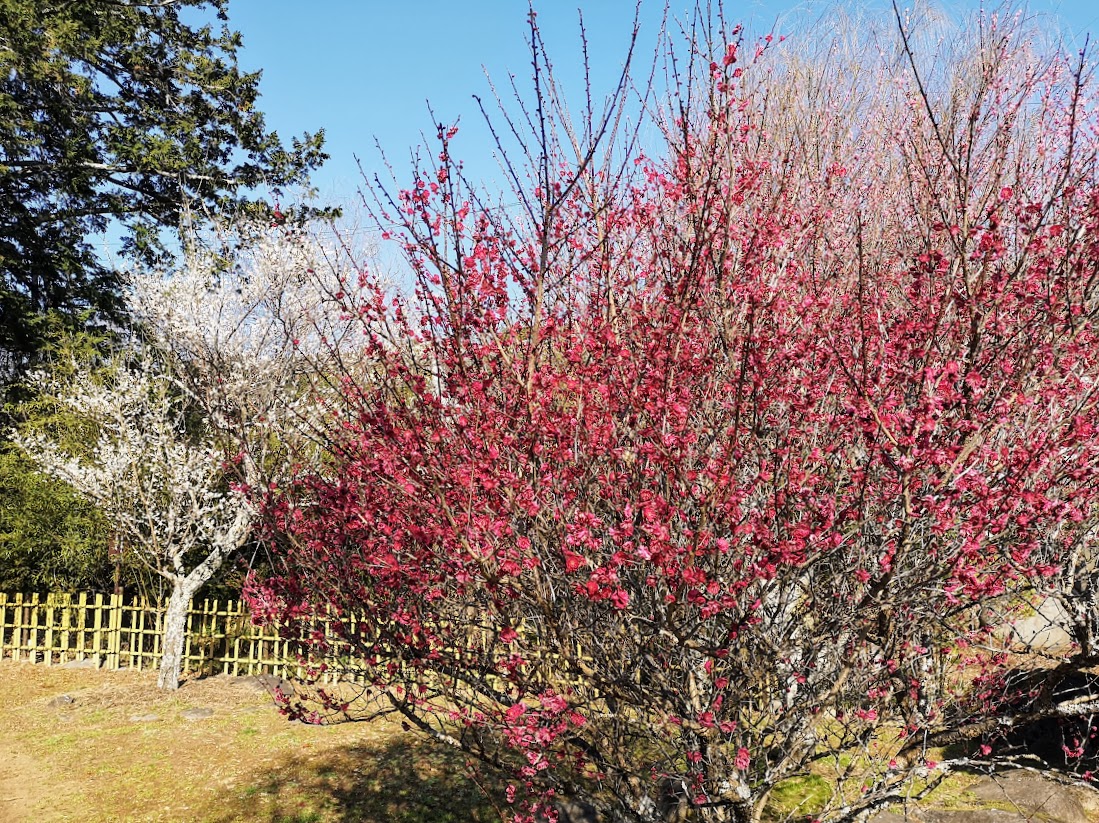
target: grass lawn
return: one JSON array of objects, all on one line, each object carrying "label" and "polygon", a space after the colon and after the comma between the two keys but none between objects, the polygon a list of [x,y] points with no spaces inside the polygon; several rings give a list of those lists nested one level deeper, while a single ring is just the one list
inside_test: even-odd
[{"label": "grass lawn", "polygon": [[[268,694],[242,679],[219,677],[189,680],[175,693],[157,691],[154,673],[60,668],[0,661],[0,823],[151,821],[231,823],[235,821],[386,823],[498,823],[507,809],[501,785],[483,781],[493,795],[487,797],[469,775],[464,754],[401,730],[399,723],[384,720],[319,727],[289,722],[277,712]],[[794,779],[776,789],[765,819],[775,821],[802,819],[827,796],[827,784],[818,776]],[[979,800],[968,792],[976,777],[959,774],[948,779],[934,795],[933,806],[941,810],[981,809],[1020,812],[1006,795]],[[1099,821],[1099,796],[1089,792],[1086,819]],[[208,717],[188,721],[182,713],[194,707],[213,711]],[[73,701],[51,705],[51,700],[67,694]],[[1034,819],[1057,820],[1039,810]],[[1041,791],[1052,795],[1053,783]]]},{"label": "grass lawn", "polygon": [[[175,694],[156,690],[154,673],[94,671],[0,661],[0,821],[215,821],[219,823],[234,821],[362,821],[366,823],[457,823],[461,821],[499,821],[499,812],[468,775],[463,754],[428,742],[387,721],[319,727],[288,723],[274,708],[269,695],[234,678],[216,677],[185,682]],[[199,720],[185,720],[180,713],[191,708],[208,708],[214,714]],[[50,706],[50,701],[61,694],[73,697],[71,705]]]}]

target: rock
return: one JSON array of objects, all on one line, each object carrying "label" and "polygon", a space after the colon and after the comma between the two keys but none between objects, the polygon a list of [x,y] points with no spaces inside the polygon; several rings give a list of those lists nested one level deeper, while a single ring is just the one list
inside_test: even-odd
[{"label": "rock", "polygon": [[557,804],[559,812],[559,823],[598,823],[598,820],[595,808],[589,804],[575,801],[562,801]]},{"label": "rock", "polygon": [[214,715],[214,710],[207,708],[193,708],[182,711],[180,716],[184,719],[191,721],[194,721],[208,718]]},{"label": "rock", "polygon": [[938,810],[922,810],[920,819],[925,823],[1034,823],[1033,820],[1017,812],[1011,812],[998,809],[974,809],[970,810],[954,810],[950,811]]},{"label": "rock", "polygon": [[67,694],[63,694],[53,698],[49,701],[48,706],[54,708],[69,706],[75,703],[75,699],[71,696]]},{"label": "rock", "polygon": [[1093,790],[1088,790],[1081,787],[1076,789],[1076,796],[1087,814],[1089,820],[1095,821],[1099,820],[1099,791]]},{"label": "rock", "polygon": [[1053,598],[1046,598],[1038,606],[1036,612],[1033,616],[1016,619],[1011,626],[1012,645],[1020,645],[1036,651],[1043,651],[1051,653],[1064,653],[1072,648],[1073,640],[1067,629],[1072,625],[1071,617],[1066,611],[1060,601]]},{"label": "rock", "polygon": [[265,691],[266,689],[257,676],[241,676],[239,677],[230,677],[229,684],[235,688],[239,687],[246,688],[255,691]]},{"label": "rock", "polygon": [[252,676],[239,678],[238,681],[241,685],[252,688],[257,691],[264,691],[273,693],[277,690],[286,695],[291,695],[295,692],[292,683],[273,674],[262,674],[257,676]]},{"label": "rock", "polygon": [[128,721],[135,723],[147,723],[156,721],[160,719],[158,715],[154,714],[147,714],[143,715],[135,715],[130,717]]},{"label": "rock", "polygon": [[80,659],[69,661],[61,665],[61,668],[68,669],[98,669],[101,664],[101,659],[97,656],[93,656]]},{"label": "rock", "polygon": [[870,818],[868,823],[922,823],[922,819],[911,813],[905,814],[890,811],[882,811]]},{"label": "rock", "polygon": [[982,778],[967,789],[968,805],[981,806],[980,808],[946,810],[934,807],[910,806],[907,813],[899,807],[878,814],[870,818],[870,823],[1017,823],[1041,821],[1048,823],[1086,823],[1097,819],[1092,801],[1099,801],[1099,794],[1084,787],[1064,785],[1027,770],[1017,769]]},{"label": "rock", "polygon": [[968,790],[978,799],[1006,808],[1014,807],[1021,814],[1027,817],[1040,816],[1065,823],[1088,823],[1089,815],[1079,796],[1085,790],[1063,785],[1029,771],[1018,769],[986,777]]}]

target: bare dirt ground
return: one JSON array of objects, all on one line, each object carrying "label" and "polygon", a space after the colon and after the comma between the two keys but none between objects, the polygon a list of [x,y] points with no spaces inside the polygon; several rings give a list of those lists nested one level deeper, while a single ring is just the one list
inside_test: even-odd
[{"label": "bare dirt ground", "polygon": [[52,790],[34,778],[43,771],[39,764],[32,758],[7,744],[0,737],[0,820],[17,820],[30,819],[40,805],[40,801]]}]

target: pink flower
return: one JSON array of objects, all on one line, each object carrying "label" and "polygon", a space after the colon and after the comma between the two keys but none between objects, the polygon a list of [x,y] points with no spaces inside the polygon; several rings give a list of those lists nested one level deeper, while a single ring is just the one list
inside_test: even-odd
[{"label": "pink flower", "polygon": [[734,763],[737,770],[744,771],[748,769],[750,764],[750,754],[747,748],[739,747]]},{"label": "pink flower", "polygon": [[509,722],[514,723],[527,712],[527,708],[524,704],[517,702],[512,705],[507,711],[505,715]]}]

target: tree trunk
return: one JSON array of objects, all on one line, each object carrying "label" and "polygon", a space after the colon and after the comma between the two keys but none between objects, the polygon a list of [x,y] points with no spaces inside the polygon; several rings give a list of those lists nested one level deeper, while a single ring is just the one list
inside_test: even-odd
[{"label": "tree trunk", "polygon": [[187,615],[191,599],[197,587],[190,587],[186,578],[178,578],[173,581],[172,593],[169,599],[165,616],[162,655],[158,678],[158,688],[172,690],[178,689],[184,654]]},{"label": "tree trunk", "polygon": [[173,690],[178,689],[182,666],[186,635],[186,620],[191,600],[201,587],[214,576],[228,554],[240,546],[250,531],[251,515],[247,510],[242,508],[233,527],[228,533],[228,537],[213,549],[201,563],[185,576],[171,575],[173,588],[167,607],[164,624],[164,637],[161,664],[158,679],[158,688]]},{"label": "tree trunk", "polygon": [[[165,576],[171,580],[171,596],[168,600],[168,609],[164,616],[164,655],[160,660],[160,674],[155,684],[161,689],[178,689],[180,671],[184,662],[184,647],[187,640],[187,611],[195,594],[217,573],[226,557],[242,546],[248,535],[252,533],[253,510],[241,506],[237,510],[233,524],[214,544],[206,558],[185,577],[178,575]],[[176,568],[182,565],[177,557]]]}]

